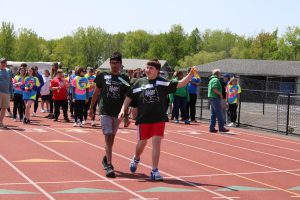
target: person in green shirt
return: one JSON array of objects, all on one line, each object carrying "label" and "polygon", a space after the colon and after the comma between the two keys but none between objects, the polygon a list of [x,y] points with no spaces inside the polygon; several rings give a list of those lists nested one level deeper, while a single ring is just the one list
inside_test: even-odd
[{"label": "person in green shirt", "polygon": [[[90,118],[94,116],[94,106],[100,94],[100,117],[102,127],[102,131],[105,137],[105,155],[103,158],[102,163],[105,170],[106,168],[106,176],[112,178],[116,177],[112,163],[112,149],[114,142],[115,136],[119,127],[120,123],[118,119],[118,115],[121,109],[127,92],[129,88],[129,78],[126,74],[121,74],[122,59],[122,55],[118,52],[114,52],[110,58],[110,66],[111,68],[109,72],[102,72],[98,75],[96,77],[94,81],[96,85],[96,87],[92,97],[90,109],[89,114]],[[125,124],[129,122],[128,119],[128,110],[126,110]]]},{"label": "person in green shirt", "polygon": [[[175,123],[179,123],[179,111],[180,109],[182,120],[183,120],[185,124],[190,124],[187,114],[187,102],[189,102],[189,94],[187,88],[187,84],[185,87],[179,88],[173,93],[169,94],[170,102],[173,103],[174,108],[173,109],[174,111]],[[178,71],[175,79],[172,80],[176,81],[180,81],[183,77],[183,73],[182,71]]]},{"label": "person in green shirt", "polygon": [[210,102],[211,108],[211,116],[210,123],[209,132],[214,133],[216,133],[218,130],[215,129],[216,122],[216,118],[218,119],[219,127],[219,131],[222,132],[229,132],[229,130],[224,127],[224,122],[222,114],[222,110],[221,101],[223,99],[221,82],[220,81],[221,73],[219,69],[214,69],[208,85],[208,97]]},{"label": "person in green shirt", "polygon": [[146,77],[140,79],[132,86],[128,92],[119,115],[119,121],[124,117],[129,105],[132,100],[137,100],[138,104],[138,112],[136,121],[136,125],[138,125],[138,141],[135,153],[130,164],[130,170],[132,173],[136,172],[137,166],[140,161],[140,157],[147,143],[148,139],[152,138],[152,164],[151,179],[157,181],[163,180],[163,177],[159,174],[158,165],[160,153],[161,140],[164,135],[165,122],[167,122],[168,118],[165,109],[168,94],[175,92],[177,88],[185,87],[191,79],[193,74],[193,70],[185,77],[179,81],[172,81],[170,82],[159,76],[161,65],[157,59],[148,61],[145,71]]}]

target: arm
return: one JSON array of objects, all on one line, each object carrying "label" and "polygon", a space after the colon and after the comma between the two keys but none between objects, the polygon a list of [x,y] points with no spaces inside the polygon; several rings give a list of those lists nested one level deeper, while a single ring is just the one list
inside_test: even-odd
[{"label": "arm", "polygon": [[221,99],[223,99],[222,93],[217,90],[219,89],[213,88],[214,93],[215,93],[220,96]]},{"label": "arm", "polygon": [[194,72],[194,70],[195,70],[197,69],[193,68],[192,69],[187,76],[186,76],[181,80],[178,82],[177,88],[179,88],[183,87],[188,84],[191,80]]},{"label": "arm", "polygon": [[94,106],[97,100],[99,95],[100,95],[101,89],[97,87],[96,88],[93,94],[91,102],[89,116],[92,117],[93,117],[94,113],[93,115],[94,111]]},{"label": "arm", "polygon": [[124,117],[126,112],[128,111],[129,105],[131,103],[132,99],[130,97],[126,97],[125,99],[122,107],[118,117],[120,121],[123,117]]}]

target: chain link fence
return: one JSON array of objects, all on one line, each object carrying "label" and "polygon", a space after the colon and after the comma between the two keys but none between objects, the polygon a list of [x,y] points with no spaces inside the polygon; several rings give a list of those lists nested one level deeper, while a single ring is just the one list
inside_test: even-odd
[{"label": "chain link fence", "polygon": [[[238,110],[238,121],[237,126],[246,126],[255,127],[288,134],[300,134],[300,94],[295,93],[297,86],[295,83],[290,83],[270,82],[267,84],[262,81],[246,80],[240,82],[242,90]],[[197,113],[196,113],[200,120],[210,120],[210,107],[207,95],[207,87],[204,86],[199,89],[197,104]],[[254,89],[250,87],[254,87],[259,89]]]}]

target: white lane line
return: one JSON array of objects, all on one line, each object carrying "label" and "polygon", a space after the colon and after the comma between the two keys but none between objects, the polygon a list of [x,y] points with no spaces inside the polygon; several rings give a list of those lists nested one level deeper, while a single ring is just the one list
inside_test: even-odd
[{"label": "white lane line", "polygon": [[10,162],[2,155],[0,155],[0,158],[5,162],[11,167],[20,175],[36,188],[42,193],[49,199],[51,200],[55,200],[55,198],[53,197],[38,185],[26,175],[14,165]]},{"label": "white lane line", "polygon": [[[213,197],[213,199],[224,199],[221,197]],[[235,199],[239,199],[241,197],[231,197],[229,198]]]},{"label": "white lane line", "polygon": [[[36,184],[59,184],[78,183],[85,183],[102,182],[106,182],[106,180],[101,180],[98,179],[94,180],[82,180],[66,181],[62,181],[42,182],[36,182]],[[249,175],[262,174],[283,173],[287,171],[300,171],[300,169],[297,169],[293,170],[284,170],[270,171],[252,172],[234,173],[237,175]],[[234,176],[231,174],[219,173],[221,174],[212,174],[196,175],[182,176],[178,176],[176,177],[183,178],[190,178],[209,177],[228,176]],[[116,182],[134,181],[138,180],[150,180],[150,178],[138,178],[134,179],[130,178],[119,178],[114,181]],[[25,182],[20,182],[18,183],[1,183],[0,186],[11,185],[28,185],[31,183]],[[163,178],[166,179],[172,179],[172,177],[167,176]]]},{"label": "white lane line", "polygon": [[[298,160],[277,155],[264,152],[255,150],[242,147],[225,143],[202,138],[195,136],[178,133],[176,133],[174,134],[181,135],[200,140],[207,141],[215,143],[220,144],[227,146],[233,147],[245,150],[262,154],[266,155],[280,158],[300,163],[300,160]],[[214,153],[228,157],[234,158],[245,162],[251,163],[256,165],[265,167],[270,169],[277,170],[281,170],[279,169],[265,165],[260,164],[255,162],[250,161],[235,157],[208,150],[207,149],[199,148],[199,150],[207,151],[213,153]],[[286,172],[286,173],[297,176],[300,176],[299,174],[292,173],[290,172]],[[172,142],[176,143],[175,141],[169,140]],[[187,145],[182,143],[181,143],[183,145]],[[163,140],[167,140],[169,139],[165,139]],[[191,146],[193,145],[189,145],[187,146]],[[197,146],[196,148],[198,148]]]},{"label": "white lane line", "polygon": [[[226,199],[232,199],[213,191],[197,185],[188,181],[186,181],[183,179],[172,175],[163,171],[160,171],[161,173],[171,177],[174,179],[178,180],[187,184],[203,190],[215,195],[222,197]],[[57,130],[53,129],[49,127],[46,127],[46,128],[59,133],[68,137],[70,137],[77,140],[82,142],[83,143],[87,144],[96,148],[104,150],[104,148],[98,146],[83,140],[74,136],[69,135]],[[123,158],[130,161],[132,159],[127,157],[126,157],[120,154],[113,152],[113,154]],[[142,163],[139,164],[147,168],[152,169],[152,167],[144,164]]]},{"label": "white lane line", "polygon": [[[268,143],[252,141],[253,140],[244,139],[242,138],[229,136],[225,134],[223,134],[219,136],[225,137],[236,140],[248,142],[256,144],[258,144],[271,147],[275,147],[275,148],[287,150],[296,152],[300,152],[300,150],[284,147],[279,146],[275,145],[268,144]],[[240,135],[245,133],[235,132],[231,132],[235,134],[236,135]],[[194,131],[197,129],[189,128],[183,127],[192,131]],[[196,131],[203,133],[207,133],[207,132],[199,130]],[[177,125],[175,125],[169,124],[174,127]],[[241,134],[236,134],[236,133],[240,133]]]},{"label": "white lane line", "polygon": [[64,155],[54,150],[49,147],[45,146],[47,145],[42,144],[35,140],[15,130],[13,130],[13,131],[29,140],[38,145],[45,148],[46,149],[63,158],[86,170],[100,178],[105,180],[110,183],[126,191],[134,196],[144,200],[146,199],[142,196],[127,188],[105,177],[99,174],[91,169]]}]

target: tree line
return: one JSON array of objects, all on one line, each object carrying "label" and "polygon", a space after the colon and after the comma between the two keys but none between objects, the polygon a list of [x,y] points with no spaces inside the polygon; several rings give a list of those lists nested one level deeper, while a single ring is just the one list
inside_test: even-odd
[{"label": "tree line", "polygon": [[80,27],[71,34],[58,39],[47,40],[39,36],[33,29],[22,28],[16,31],[13,24],[9,22],[2,22],[0,29],[0,56],[8,58],[10,60],[32,62],[37,61],[52,62],[57,61],[62,62],[63,66],[91,66],[96,67],[102,64],[113,52],[118,51],[122,53],[124,58],[137,58],[144,59],[155,58],[167,60],[172,67],[181,68],[185,68],[189,66],[197,65],[227,58],[244,59],[287,60],[300,60],[300,27],[288,27],[283,35],[279,36],[277,29],[272,32],[268,32],[262,31],[258,34],[254,36],[246,36],[233,33],[229,30],[209,30],[199,31],[196,27],[191,33],[187,33],[181,25],[173,25],[168,32],[155,34],[141,30],[112,34],[107,32],[101,28],[90,27],[84,28]]}]

